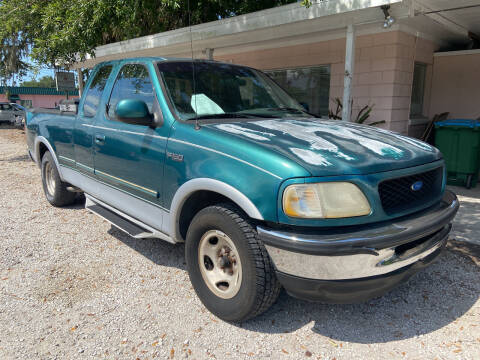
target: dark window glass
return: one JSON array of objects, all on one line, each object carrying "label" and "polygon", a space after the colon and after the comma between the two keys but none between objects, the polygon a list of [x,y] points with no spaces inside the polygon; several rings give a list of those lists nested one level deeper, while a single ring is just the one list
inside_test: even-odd
[{"label": "dark window glass", "polygon": [[[210,62],[195,61],[195,63],[189,62],[169,62],[159,63],[158,67],[167,89],[167,93],[176,111],[178,117],[184,120],[192,120],[196,118],[231,118],[236,116],[243,117],[258,117],[275,118],[287,116],[310,117],[299,104],[266,75],[253,69],[234,65]],[[195,82],[193,78],[193,67],[195,71]]]},{"label": "dark window glass", "polygon": [[423,116],[424,99],[425,87],[426,75],[427,65],[420,63],[415,63],[414,72],[412,91],[411,102],[411,110],[410,115],[413,117],[419,117]]},{"label": "dark window glass", "polygon": [[123,67],[118,75],[112,91],[108,106],[108,116],[113,119],[115,118],[115,108],[118,102],[123,99],[135,99],[144,101],[147,105],[151,113],[152,110],[154,99],[153,87],[151,81],[147,68],[143,65],[139,64],[128,64]]},{"label": "dark window glass", "polygon": [[112,69],[112,65],[108,65],[100,68],[96,74],[86,94],[84,103],[83,108],[83,112],[84,116],[89,117],[95,117],[96,113],[101,100],[102,94]]},{"label": "dark window glass", "polygon": [[32,108],[33,104],[32,106],[32,100],[25,99],[24,101],[23,99],[20,101],[22,106],[26,108]]},{"label": "dark window glass", "polygon": [[330,66],[323,66],[304,68],[287,69],[268,71],[265,72],[270,76],[282,87],[286,90],[299,102],[304,105],[307,105],[309,112],[319,116],[328,116],[330,80]]}]

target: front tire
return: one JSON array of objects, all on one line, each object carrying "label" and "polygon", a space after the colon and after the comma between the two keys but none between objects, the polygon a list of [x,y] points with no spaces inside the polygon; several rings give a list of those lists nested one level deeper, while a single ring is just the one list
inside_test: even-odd
[{"label": "front tire", "polygon": [[203,209],[194,217],[188,229],[185,248],[187,267],[191,282],[198,296],[207,309],[220,318],[227,321],[244,321],[254,317],[265,311],[277,300],[281,287],[276,277],[274,268],[266,249],[259,240],[256,232],[245,216],[236,208],[229,204],[221,204]]},{"label": "front tire", "polygon": [[74,203],[76,196],[76,194],[67,190],[69,184],[62,181],[60,177],[53,157],[49,151],[46,151],[42,158],[41,168],[43,189],[46,197],[50,204],[54,206],[59,207],[70,205]]}]

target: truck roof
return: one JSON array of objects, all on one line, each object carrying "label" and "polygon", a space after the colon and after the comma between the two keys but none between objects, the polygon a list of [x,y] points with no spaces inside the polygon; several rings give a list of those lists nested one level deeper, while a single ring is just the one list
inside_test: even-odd
[{"label": "truck roof", "polygon": [[[127,62],[138,61],[155,61],[159,62],[172,61],[192,61],[192,58],[167,57],[132,57],[130,58],[125,58],[106,61],[97,64],[96,67],[97,66],[109,63]],[[221,63],[221,62],[213,60],[203,59],[194,59],[195,62],[210,62]]]}]

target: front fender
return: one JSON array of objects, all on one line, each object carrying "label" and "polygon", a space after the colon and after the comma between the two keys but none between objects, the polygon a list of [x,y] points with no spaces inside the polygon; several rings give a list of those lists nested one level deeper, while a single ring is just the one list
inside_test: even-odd
[{"label": "front fender", "polygon": [[[176,123],[173,127],[167,144],[162,196],[163,206],[173,212],[177,210],[184,193],[195,190],[204,190],[216,192],[230,199],[240,207],[252,218],[272,222],[278,221],[277,208],[278,190],[284,179],[310,175],[307,171],[298,165],[290,161],[276,151],[253,144],[247,143],[243,140],[228,135],[215,133],[206,127],[196,130],[192,124]],[[172,224],[177,220],[173,216]]]},{"label": "front fender", "polygon": [[197,178],[188,181],[178,188],[173,198],[170,211],[170,218],[167,227],[166,232],[172,234],[176,234],[179,239],[178,228],[179,218],[183,205],[190,195],[197,191],[212,191],[227,197],[240,207],[249,217],[260,220],[264,220],[262,215],[250,199],[244,194],[237,189],[223,182],[209,178]]}]

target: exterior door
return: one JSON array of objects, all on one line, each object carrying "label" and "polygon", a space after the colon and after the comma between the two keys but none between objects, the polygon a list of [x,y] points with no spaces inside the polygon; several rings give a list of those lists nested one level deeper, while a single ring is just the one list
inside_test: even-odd
[{"label": "exterior door", "polygon": [[75,162],[76,169],[81,172],[93,176],[94,174],[93,146],[94,142],[93,137],[95,132],[94,125],[97,119],[103,115],[104,111],[104,105],[102,105],[103,92],[107,85],[109,77],[113,69],[113,65],[104,65],[97,70],[95,74],[92,74],[93,79],[87,86],[83,102],[80,107],[75,125],[73,137],[74,146]]},{"label": "exterior door", "polygon": [[136,99],[144,101],[147,105],[151,113],[160,112],[147,64],[131,63],[126,63],[120,69],[114,83],[105,111],[96,123],[94,136],[95,148],[94,163],[96,178],[116,189],[145,201],[160,208],[162,194],[161,192],[166,145],[168,133],[166,126],[153,128],[147,126],[130,124],[118,121],[115,112],[116,104],[123,99]]}]

